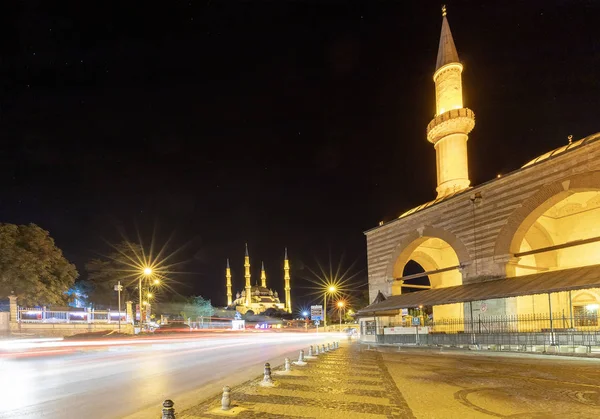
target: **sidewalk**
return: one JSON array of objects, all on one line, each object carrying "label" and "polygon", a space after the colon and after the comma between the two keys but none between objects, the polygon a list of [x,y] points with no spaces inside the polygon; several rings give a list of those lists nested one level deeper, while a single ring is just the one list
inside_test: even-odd
[{"label": "sidewalk", "polygon": [[231,393],[232,411],[221,411],[221,399],[212,399],[177,414],[178,419],[214,418],[233,417],[242,419],[253,418],[326,418],[333,419],[362,418],[369,419],[392,418],[410,418],[414,417],[396,386],[383,361],[382,354],[355,343],[340,342],[340,348],[320,355],[314,359],[309,359],[306,366],[292,366],[292,371],[286,374],[281,367],[273,368],[274,387],[261,387],[262,370],[256,372],[260,377],[232,389]]}]

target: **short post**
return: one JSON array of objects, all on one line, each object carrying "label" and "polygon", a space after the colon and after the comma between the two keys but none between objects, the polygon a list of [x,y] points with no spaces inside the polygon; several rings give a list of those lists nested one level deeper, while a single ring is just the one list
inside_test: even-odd
[{"label": "short post", "polygon": [[286,372],[292,371],[291,370],[290,360],[287,356],[285,359],[285,367],[284,367]]},{"label": "short post", "polygon": [[308,356],[313,356],[313,346],[311,346],[313,345],[309,346],[309,349]]},{"label": "short post", "polygon": [[322,351],[323,353],[327,352],[325,345],[326,344],[322,344]]},{"label": "short post", "polygon": [[551,297],[551,293],[548,293],[549,311],[550,328],[551,332],[551,346],[555,346],[554,326],[553,323],[552,304]]},{"label": "short post", "polygon": [[221,410],[228,410],[231,408],[231,404],[230,393],[231,390],[229,386],[225,386],[224,388],[223,386],[223,393],[221,403],[222,405]]},{"label": "short post", "polygon": [[327,344],[327,349],[328,351],[332,351],[332,348],[330,343]]},{"label": "short post", "polygon": [[304,362],[304,350],[300,350],[298,361],[300,364],[300,362]]},{"label": "short post", "polygon": [[271,368],[269,363],[265,363],[264,366],[264,371],[263,384],[272,384],[273,382],[271,375]]},{"label": "short post", "polygon": [[174,402],[168,399],[163,402],[162,417],[162,419],[175,419],[176,417],[175,418]]},{"label": "short post", "polygon": [[318,356],[319,354],[319,345],[316,345],[315,348],[315,355]]}]

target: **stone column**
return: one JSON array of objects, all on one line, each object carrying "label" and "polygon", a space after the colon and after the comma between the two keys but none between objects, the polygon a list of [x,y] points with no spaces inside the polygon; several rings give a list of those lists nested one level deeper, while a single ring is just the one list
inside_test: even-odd
[{"label": "stone column", "polygon": [[10,320],[9,318],[10,323],[17,323],[19,319],[18,318],[17,296],[11,295],[9,296],[10,308]]},{"label": "stone column", "polygon": [[126,323],[133,324],[134,322],[132,303],[132,301],[127,301],[126,304]]}]

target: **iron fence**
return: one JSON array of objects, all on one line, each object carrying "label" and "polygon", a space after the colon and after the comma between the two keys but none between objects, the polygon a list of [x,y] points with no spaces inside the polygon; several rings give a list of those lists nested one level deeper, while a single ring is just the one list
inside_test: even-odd
[{"label": "iron fence", "polygon": [[107,310],[84,310],[76,311],[54,310],[42,308],[24,308],[20,307],[18,310],[18,321],[22,323],[113,323],[118,322],[120,317],[121,322],[126,322],[126,313],[122,312]]},{"label": "iron fence", "polygon": [[471,318],[453,318],[434,320],[422,318],[415,322],[411,316],[396,324],[378,325],[376,333],[378,343],[425,345],[447,345],[451,346],[474,345],[485,346],[491,349],[505,350],[532,351],[547,350],[548,347],[563,347],[572,352],[592,352],[600,348],[600,323],[597,315],[573,316],[562,313],[529,314],[500,316],[479,316]]}]

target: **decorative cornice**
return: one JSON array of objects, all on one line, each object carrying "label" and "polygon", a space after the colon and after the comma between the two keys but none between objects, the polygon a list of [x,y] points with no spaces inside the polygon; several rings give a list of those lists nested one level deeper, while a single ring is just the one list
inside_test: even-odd
[{"label": "decorative cornice", "polygon": [[467,134],[475,127],[475,116],[473,111],[467,108],[462,108],[458,109],[453,109],[437,116],[427,125],[427,137],[428,141],[434,144],[449,134],[458,133]]}]

